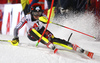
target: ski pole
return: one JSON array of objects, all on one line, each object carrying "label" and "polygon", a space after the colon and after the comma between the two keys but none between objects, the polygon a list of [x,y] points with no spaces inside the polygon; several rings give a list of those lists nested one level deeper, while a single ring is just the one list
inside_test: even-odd
[{"label": "ski pole", "polygon": [[96,37],[90,35],[77,30],[64,26],[53,22],[50,22],[50,23],[63,27],[74,31],[82,34],[93,38],[96,39]]},{"label": "ski pole", "polygon": [[0,41],[5,42],[11,42],[11,40],[0,40]]},{"label": "ski pole", "polygon": [[68,41],[69,41],[73,33],[71,33],[68,39]]},{"label": "ski pole", "polygon": [[50,12],[47,24],[45,29],[42,34],[42,35],[38,41],[36,45],[37,47],[44,34],[48,26],[50,20],[52,9],[54,1],[55,0],[52,0]]},{"label": "ski pole", "polygon": [[17,46],[19,43],[18,42],[15,44],[13,44],[11,40],[0,40],[2,42],[8,42],[12,44],[13,46]]}]

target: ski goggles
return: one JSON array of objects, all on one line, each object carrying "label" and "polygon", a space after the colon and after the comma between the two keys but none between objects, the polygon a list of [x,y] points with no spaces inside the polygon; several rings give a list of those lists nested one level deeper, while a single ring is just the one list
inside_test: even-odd
[{"label": "ski goggles", "polygon": [[32,15],[37,16],[43,15],[42,14],[42,12],[32,12]]}]

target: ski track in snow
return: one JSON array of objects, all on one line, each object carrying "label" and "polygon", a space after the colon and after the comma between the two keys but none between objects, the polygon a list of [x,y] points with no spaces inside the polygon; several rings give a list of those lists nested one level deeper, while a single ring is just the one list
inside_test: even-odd
[{"label": "ski track in snow", "polygon": [[[38,41],[34,42],[30,41],[26,36],[21,36],[19,37],[20,43],[20,45],[18,46],[13,46],[10,44],[6,42],[0,42],[0,63],[100,63],[100,41],[96,41],[96,40],[92,38],[81,34],[64,28],[53,24],[49,24],[49,25],[48,29],[57,37],[60,38],[67,40],[68,40],[68,38],[71,32],[72,34],[73,32],[72,38],[71,36],[70,42],[78,45],[84,49],[89,51],[94,52],[94,58],[92,59],[89,58],[83,54],[68,50],[60,46],[58,46],[56,45],[58,49],[60,49],[55,55],[52,50],[48,49],[47,47],[40,43],[39,43],[38,47],[35,47],[35,45],[37,42]],[[70,15],[66,17],[66,20],[65,17],[61,17],[57,19],[53,19],[55,20],[53,21],[61,24],[72,28],[83,32],[91,35],[96,36],[99,34],[94,32],[96,32],[96,28],[95,30],[93,24],[95,20],[95,19],[93,15],[91,14],[79,14],[81,15],[70,16]],[[0,41],[1,39],[4,40],[10,40],[14,37],[13,36],[7,35],[0,35]]]}]

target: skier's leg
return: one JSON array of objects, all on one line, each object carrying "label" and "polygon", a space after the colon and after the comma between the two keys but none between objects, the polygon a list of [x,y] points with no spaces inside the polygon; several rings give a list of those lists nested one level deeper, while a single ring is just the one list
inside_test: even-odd
[{"label": "skier's leg", "polygon": [[[40,40],[39,39],[42,35],[37,31],[34,29],[30,29],[29,32],[31,36],[33,36],[36,40]],[[43,36],[40,42],[44,44],[49,43],[49,40]]]},{"label": "skier's leg", "polygon": [[30,40],[35,41],[37,41],[34,37],[29,34],[27,36]]},{"label": "skier's leg", "polygon": [[71,50],[73,49],[73,45],[69,42],[61,39],[59,38],[54,38],[53,40],[53,44],[59,45],[68,49]]},{"label": "skier's leg", "polygon": [[[53,50],[55,50],[57,48],[54,46],[54,44],[52,44],[49,39],[51,38],[47,37],[47,35],[49,36],[51,34],[48,31],[46,31],[40,42],[42,43],[45,45],[49,48]],[[41,37],[41,33],[39,33],[39,32],[42,32],[42,30],[44,30],[44,28],[39,31],[39,32],[34,29],[30,29],[30,32],[29,32],[36,40],[39,40],[40,37]],[[46,34],[48,34],[46,35]]]}]

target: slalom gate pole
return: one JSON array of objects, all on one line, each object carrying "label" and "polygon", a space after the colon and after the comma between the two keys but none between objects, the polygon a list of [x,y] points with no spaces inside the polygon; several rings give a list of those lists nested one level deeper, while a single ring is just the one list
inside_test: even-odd
[{"label": "slalom gate pole", "polygon": [[50,22],[53,24],[66,28],[71,30],[82,34],[93,38],[96,39],[96,37],[92,36],[87,34],[74,29],[61,25],[53,22]]},{"label": "slalom gate pole", "polygon": [[52,0],[50,12],[47,24],[45,29],[42,34],[42,35],[38,41],[36,45],[37,47],[42,38],[45,32],[46,31],[50,20],[52,9],[54,1],[55,0]]}]

